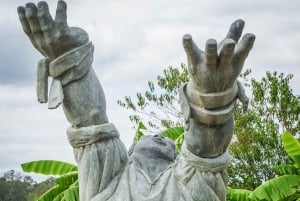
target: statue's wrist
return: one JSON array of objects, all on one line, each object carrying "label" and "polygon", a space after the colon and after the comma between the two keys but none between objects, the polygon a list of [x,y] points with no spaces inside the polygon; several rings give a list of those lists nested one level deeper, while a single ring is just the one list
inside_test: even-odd
[{"label": "statue's wrist", "polygon": [[189,102],[193,104],[194,106],[203,108],[208,109],[213,109],[220,108],[231,103],[232,101],[236,99],[238,92],[238,87],[237,82],[233,82],[235,83],[230,88],[220,92],[214,92],[208,93],[200,92],[200,90],[196,88],[192,82],[188,82],[186,89],[186,94],[189,100]]},{"label": "statue's wrist", "polygon": [[93,52],[94,48],[92,43],[90,42],[89,42],[79,47],[73,49],[67,52],[53,60],[49,63],[49,76],[58,79],[62,82],[63,86],[77,79],[79,79],[88,71],[92,64],[93,60]]},{"label": "statue's wrist", "polygon": [[193,118],[195,120],[205,124],[212,125],[216,125],[221,124],[233,117],[233,111],[236,103],[236,99],[230,103],[222,107],[213,109],[208,109],[201,107],[198,106],[191,103],[190,102],[191,118]]},{"label": "statue's wrist", "polygon": [[[188,90],[188,85],[186,84],[180,88],[180,98],[181,106],[183,111],[185,122],[187,123],[189,122],[189,118],[193,118],[195,120],[205,124],[211,125],[215,125],[223,123],[229,119],[233,117],[233,110],[236,103],[237,92],[232,95],[232,100],[228,99],[227,93],[214,93],[207,97],[203,98],[205,94],[201,94],[203,99],[200,101],[198,100],[199,98],[198,94],[191,96],[191,90]],[[212,101],[216,101],[215,103],[208,103],[209,97]],[[222,101],[218,101],[218,97],[222,99]],[[211,96],[215,94],[217,96]],[[211,107],[214,106],[214,108]]]},{"label": "statue's wrist", "polygon": [[[90,42],[78,47],[73,49],[67,52],[62,55],[51,61],[44,59],[39,62],[38,72],[37,79],[38,79],[37,92],[39,102],[44,103],[48,102],[48,108],[53,109],[57,108],[62,102],[64,98],[63,90],[62,88],[70,83],[80,79],[87,74],[91,67],[93,60],[93,46],[91,42]],[[53,80],[50,88],[49,101],[48,98],[47,92],[48,80],[48,76],[53,77]]]}]

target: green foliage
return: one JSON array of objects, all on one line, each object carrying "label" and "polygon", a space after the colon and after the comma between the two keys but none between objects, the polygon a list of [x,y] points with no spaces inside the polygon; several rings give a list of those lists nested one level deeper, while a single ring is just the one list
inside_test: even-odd
[{"label": "green foliage", "polygon": [[228,200],[233,201],[241,201],[245,200],[249,201],[254,200],[280,201],[300,201],[300,159],[300,145],[299,141],[288,132],[284,132],[281,137],[284,148],[290,159],[287,164],[281,165],[274,168],[277,173],[282,176],[271,179],[265,182],[259,186],[252,192],[247,190],[239,189],[235,189],[227,188],[227,194]]},{"label": "green foliage", "polygon": [[[299,133],[300,123],[299,119],[300,109],[300,104],[299,97],[295,96],[292,90],[289,85],[293,75],[286,75],[286,76],[282,73],[278,74],[277,72],[267,72],[265,77],[259,82],[253,79],[252,81],[253,91],[254,96],[253,96],[255,103],[262,105],[259,112],[260,114],[264,114],[265,118],[273,118],[274,121],[278,121],[280,128],[280,134],[287,130],[295,135],[298,131]],[[268,113],[262,113],[266,111]]]},{"label": "green foliage", "polygon": [[163,136],[167,137],[173,140],[175,144],[177,154],[178,153],[180,153],[182,144],[184,139],[184,127],[180,126],[175,127],[169,128],[162,132]]},{"label": "green foliage", "polygon": [[281,137],[284,148],[288,155],[291,160],[285,165],[278,166],[281,168],[277,167],[276,172],[283,176],[272,179],[264,183],[255,189],[250,196],[250,198],[260,200],[280,201],[287,200],[296,200],[300,199],[300,163],[299,159],[300,155],[300,144],[289,132],[285,132]]},{"label": "green foliage", "polygon": [[227,187],[227,201],[249,201],[253,200],[249,198],[249,197],[252,192],[252,191],[247,190],[243,189],[233,189],[229,187]]},{"label": "green foliage", "polygon": [[[292,90],[289,85],[292,75],[287,75],[267,72],[265,76],[259,81],[252,79],[249,85],[252,92],[252,100],[246,113],[243,113],[242,105],[238,104],[235,111],[235,115],[234,142],[230,145],[231,161],[228,169],[229,177],[229,185],[234,188],[244,188],[253,190],[263,182],[275,177],[276,174],[271,167],[277,166],[286,162],[287,158],[282,145],[280,137],[280,133],[287,130],[296,135],[300,128],[299,120],[300,108],[300,103],[299,98],[292,94]],[[241,77],[247,81],[248,72]]]},{"label": "green foliage", "polygon": [[136,132],[134,137],[133,144],[136,144],[139,140],[144,134],[143,131],[147,130],[147,129],[143,123],[144,122],[139,122],[138,125]]},{"label": "green foliage", "polygon": [[79,201],[78,177],[77,166],[72,164],[60,161],[48,160],[42,160],[38,161],[35,161],[22,164],[23,171],[28,172],[33,172],[41,174],[50,175],[58,175],[59,177],[55,179],[56,185],[50,189],[40,197],[39,196],[38,201]]},{"label": "green foliage", "polygon": [[[300,145],[299,141],[295,139],[292,135],[287,132],[286,132],[282,135],[281,139],[282,138],[283,143],[285,150],[290,158],[295,158],[295,157],[300,155]],[[295,160],[294,162],[296,162]]]},{"label": "green foliage", "polygon": [[75,171],[77,170],[77,166],[66,162],[51,160],[40,160],[38,161],[34,161],[22,164],[21,165],[22,168],[24,172],[31,172],[38,173],[46,175],[62,175],[67,173],[71,171]]},{"label": "green foliage", "polygon": [[[260,200],[266,200],[275,201],[286,200],[297,193],[297,189],[294,187],[300,186],[300,175],[285,175],[270,180],[266,182],[254,190],[252,194],[251,193],[250,198]],[[300,198],[300,194],[299,197],[297,198]]]},{"label": "green foliage", "polygon": [[22,177],[20,173],[15,172],[14,170],[9,170],[11,171],[6,172],[3,177],[0,178],[0,200],[7,201],[16,201],[14,200],[23,201],[27,201],[27,196],[33,189],[33,185],[24,181],[22,181]]},{"label": "green foliage", "polygon": [[171,127],[176,126],[182,125],[183,119],[179,108],[177,92],[177,88],[183,83],[188,82],[188,73],[187,69],[183,63],[180,68],[169,67],[163,71],[163,75],[157,76],[156,83],[148,80],[148,89],[143,92],[137,92],[135,99],[127,95],[123,100],[118,100],[118,104],[123,107],[133,111],[133,114],[129,116],[130,120],[134,123],[135,126],[138,126],[139,122],[144,122],[148,129],[159,130],[163,130]]},{"label": "green foliage", "polygon": [[54,185],[53,180],[50,178],[43,182],[39,183],[35,181],[29,176],[25,176],[20,173],[13,170],[9,171],[4,173],[2,178],[1,176],[0,179],[0,200],[3,201],[36,201],[40,195],[41,195]]},{"label": "green foliage", "polygon": [[54,177],[50,177],[44,181],[41,182],[35,185],[34,190],[28,194],[30,195],[26,196],[28,197],[28,201],[35,201],[46,192],[55,185],[55,182]]}]

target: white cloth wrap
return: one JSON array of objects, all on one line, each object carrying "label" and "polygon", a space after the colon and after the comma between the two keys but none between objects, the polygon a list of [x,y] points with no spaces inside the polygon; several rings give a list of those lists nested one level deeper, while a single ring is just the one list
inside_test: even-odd
[{"label": "white cloth wrap", "polygon": [[86,146],[98,141],[110,139],[109,138],[119,137],[119,133],[115,127],[112,123],[105,123],[107,124],[95,125],[87,127],[76,128],[70,127],[67,130],[67,134],[69,141],[73,148],[77,148]]},{"label": "white cloth wrap", "polygon": [[[196,120],[205,124],[211,125],[215,125],[220,124],[226,121],[232,117],[232,113],[236,102],[237,94],[235,94],[234,98],[228,103],[222,107],[217,108],[213,109],[207,109],[198,105],[191,103],[186,94],[186,90],[187,84],[185,84],[180,87],[179,91],[180,103],[183,113],[184,119],[186,124],[186,128],[188,131],[189,127],[189,119],[192,118]],[[213,97],[211,96],[210,98],[212,102],[213,101]],[[216,96],[215,99],[219,98],[220,97]]]},{"label": "white cloth wrap", "polygon": [[196,105],[203,108],[210,109],[218,108],[228,104],[232,102],[237,96],[239,88],[237,82],[239,81],[235,81],[233,85],[229,88],[225,90],[220,92],[208,93],[202,93],[195,89],[193,91],[191,94],[192,97],[189,98],[194,101],[195,101]]},{"label": "white cloth wrap", "polygon": [[74,155],[78,165],[79,192],[81,201],[90,201],[96,195],[102,192],[110,183],[113,178],[120,174],[127,164],[128,158],[127,152],[125,147],[119,139],[119,134],[114,125],[110,123],[99,125],[95,125],[87,127],[77,128],[70,127],[66,130],[70,144],[74,147]]},{"label": "white cloth wrap", "polygon": [[[62,87],[68,84],[81,78],[88,72],[93,61],[93,53],[94,49],[93,44],[90,42],[78,47],[73,49],[65,53],[49,63],[49,59],[43,59],[38,63],[37,80],[37,94],[39,102],[44,103],[48,102],[48,108],[53,109],[57,108],[62,102],[64,97]],[[48,82],[48,76],[53,77],[53,80],[51,84],[49,96],[49,101],[47,96]]]}]

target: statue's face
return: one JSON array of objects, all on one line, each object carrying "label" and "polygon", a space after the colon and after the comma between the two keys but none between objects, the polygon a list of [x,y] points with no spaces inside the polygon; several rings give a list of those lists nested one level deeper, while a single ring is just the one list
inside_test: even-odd
[{"label": "statue's face", "polygon": [[155,134],[157,135],[147,135],[143,136],[135,146],[133,152],[134,153],[138,153],[144,155],[145,157],[149,157],[158,158],[170,161],[174,161],[174,160],[176,156],[175,150],[175,146],[173,141],[169,139],[164,137],[160,134]]}]

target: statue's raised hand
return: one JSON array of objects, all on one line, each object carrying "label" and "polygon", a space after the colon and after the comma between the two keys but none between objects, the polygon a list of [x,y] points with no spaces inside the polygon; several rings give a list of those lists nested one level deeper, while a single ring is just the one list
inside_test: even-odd
[{"label": "statue's raised hand", "polygon": [[235,82],[241,71],[245,60],[255,41],[255,36],[249,33],[245,34],[239,42],[244,26],[244,20],[238,20],[233,22],[225,39],[218,44],[217,44],[216,40],[212,39],[207,40],[205,50],[203,51],[197,47],[197,45],[193,42],[192,37],[188,34],[184,35],[183,40],[183,45],[187,55],[188,63],[188,68],[190,76],[190,81],[187,88],[187,93],[192,102],[196,104],[201,94],[210,94],[215,93],[219,94],[234,87]]},{"label": "statue's raised hand", "polygon": [[[44,103],[48,102],[48,108],[54,109],[63,103],[63,106],[66,117],[73,126],[79,127],[102,124],[107,122],[105,97],[100,84],[92,68],[93,54],[93,46],[89,39],[88,35],[84,30],[74,27],[69,27],[67,23],[67,6],[64,1],[59,0],[57,6],[55,20],[51,17],[47,3],[42,1],[37,4],[29,3],[24,6],[18,7],[18,15],[24,31],[31,41],[34,46],[45,58],[40,61],[38,65],[37,82],[37,94],[39,102]],[[50,92],[48,97],[48,76],[54,77],[50,88]]]},{"label": "statue's raised hand", "polygon": [[63,54],[68,51],[80,46],[88,42],[88,34],[83,30],[79,28],[73,27],[69,27],[67,23],[67,16],[66,12],[67,6],[65,2],[60,0],[58,2],[55,19],[51,17],[47,3],[43,1],[40,2],[36,5],[32,3],[26,4],[24,8],[23,6],[18,7],[18,15],[24,31],[27,35],[36,49],[42,54],[46,57],[52,60]]}]

